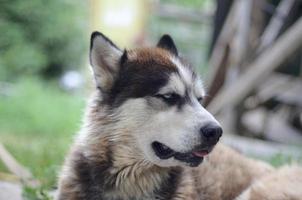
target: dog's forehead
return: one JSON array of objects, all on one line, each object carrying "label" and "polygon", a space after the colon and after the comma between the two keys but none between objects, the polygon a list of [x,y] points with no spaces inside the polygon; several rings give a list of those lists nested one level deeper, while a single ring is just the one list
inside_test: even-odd
[{"label": "dog's forehead", "polygon": [[[129,62],[133,62],[139,64],[146,64],[146,63],[150,64],[154,64],[154,65],[158,64],[163,67],[167,67],[174,68],[175,71],[177,69],[175,65],[171,60],[172,55],[167,51],[163,49],[159,48],[141,48],[139,49],[135,49],[127,51],[127,57]],[[146,66],[149,67],[151,66]]]},{"label": "dog's forehead", "polygon": [[196,78],[197,77],[195,72],[190,65],[189,65],[182,60],[178,57],[172,54],[168,51],[160,48],[141,48],[143,49],[138,49],[127,51],[128,61],[136,64],[142,66],[140,67],[156,68],[153,70],[161,70],[165,71],[168,70],[171,72],[176,72],[179,76],[186,84],[190,85]]}]

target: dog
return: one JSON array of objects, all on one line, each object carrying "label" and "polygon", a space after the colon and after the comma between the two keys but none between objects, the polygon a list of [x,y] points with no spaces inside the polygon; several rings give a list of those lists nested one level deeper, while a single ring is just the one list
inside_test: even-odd
[{"label": "dog", "polygon": [[59,180],[59,187],[57,199],[62,200],[163,200],[228,200],[235,199],[256,180],[275,171],[273,167],[263,162],[244,157],[234,150],[221,144],[217,144],[223,132],[219,123],[202,105],[202,101],[205,96],[205,90],[201,79],[188,62],[180,56],[173,40],[169,35],[163,35],[155,47],[122,50],[103,34],[95,31],[91,36],[90,53],[90,61],[95,81],[95,90],[89,101],[81,130],[77,136],[63,167]]}]

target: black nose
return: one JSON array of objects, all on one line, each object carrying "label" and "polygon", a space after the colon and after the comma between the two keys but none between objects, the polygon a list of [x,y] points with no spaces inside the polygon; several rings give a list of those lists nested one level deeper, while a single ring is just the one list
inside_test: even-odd
[{"label": "black nose", "polygon": [[222,135],[223,131],[221,127],[217,125],[211,124],[209,124],[205,126],[200,129],[200,130],[202,137],[208,140],[212,140],[217,141]]}]

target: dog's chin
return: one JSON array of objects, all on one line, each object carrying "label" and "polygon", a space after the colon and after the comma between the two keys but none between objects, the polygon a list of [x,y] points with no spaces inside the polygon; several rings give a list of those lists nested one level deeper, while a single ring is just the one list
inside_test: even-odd
[{"label": "dog's chin", "polygon": [[[174,165],[171,163],[175,163],[175,165],[182,165],[186,166],[195,167],[199,166],[203,161],[205,156],[209,154],[213,147],[201,148],[195,148],[190,151],[184,152],[178,152],[174,150],[166,145],[157,141],[156,141],[151,144],[151,145],[154,152],[156,156],[160,159],[160,163],[163,163],[168,162],[164,165]],[[173,160],[177,162],[170,161]]]}]

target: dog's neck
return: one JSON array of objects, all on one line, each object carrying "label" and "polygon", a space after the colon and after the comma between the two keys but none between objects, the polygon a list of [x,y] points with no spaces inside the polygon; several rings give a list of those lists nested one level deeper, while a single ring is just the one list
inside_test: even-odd
[{"label": "dog's neck", "polygon": [[[165,168],[157,166],[148,161],[144,160],[139,154],[137,150],[133,149],[132,143],[125,138],[121,137],[117,139],[113,140],[109,137],[99,137],[98,142],[90,143],[85,149],[89,148],[91,150],[86,152],[92,163],[91,165],[105,166],[102,168],[94,171],[102,171],[101,176],[97,175],[92,175],[96,177],[101,177],[105,180],[100,181],[104,199],[170,199],[175,193],[181,180],[180,179],[183,169],[178,167],[169,168]],[[97,144],[102,144],[102,147],[96,147]]]},{"label": "dog's neck", "polygon": [[[178,174],[179,176],[180,169],[168,168],[162,168],[155,165],[144,159],[138,150],[134,149],[135,148],[130,138],[120,137],[121,140],[116,140],[110,143],[110,147],[112,154],[112,165],[109,171],[112,177],[114,177],[115,188],[114,195],[118,191],[121,195],[125,197],[125,194],[129,198],[140,197],[141,199],[158,195],[160,188],[164,187],[166,182],[173,185],[172,180],[173,178],[173,182],[177,182]],[[171,188],[172,190],[176,188]]]}]

